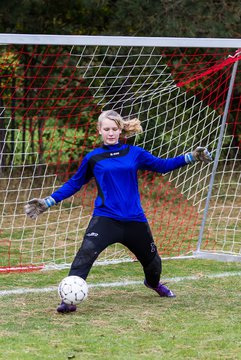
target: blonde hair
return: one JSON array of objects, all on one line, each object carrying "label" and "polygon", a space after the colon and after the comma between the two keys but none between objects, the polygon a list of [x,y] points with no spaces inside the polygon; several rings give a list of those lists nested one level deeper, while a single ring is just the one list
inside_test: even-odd
[{"label": "blonde hair", "polygon": [[101,126],[101,122],[105,119],[113,120],[115,122],[119,129],[123,130],[124,133],[125,131],[125,134],[130,136],[135,134],[140,133],[143,131],[140,121],[138,118],[128,119],[123,119],[121,115],[114,110],[106,110],[108,111],[104,111],[99,115],[98,122],[98,126],[97,124],[98,130]]}]

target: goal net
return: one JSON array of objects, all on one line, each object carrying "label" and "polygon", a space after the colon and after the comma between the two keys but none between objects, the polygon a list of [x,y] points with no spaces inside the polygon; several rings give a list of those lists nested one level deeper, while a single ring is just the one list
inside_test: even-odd
[{"label": "goal net", "polygon": [[[90,219],[96,194],[95,184],[92,180],[74,196],[53,207],[34,221],[25,216],[23,207],[32,197],[42,198],[49,195],[73,175],[82,161],[83,156],[101,143],[96,128],[97,118],[102,110],[115,109],[124,117],[139,117],[144,130],[142,134],[122,140],[144,148],[156,156],[172,157],[191,151],[200,145],[207,146],[215,161],[207,165],[198,163],[170,173],[164,176],[144,171],[139,173],[139,186],[143,206],[152,230],[161,257],[174,257],[189,256],[194,253],[219,254],[239,259],[241,252],[241,193],[240,189],[241,165],[241,124],[239,111],[241,103],[241,73],[238,65],[241,55],[235,42],[216,40],[208,41],[184,39],[104,37],[2,35],[0,37],[0,132],[0,271],[21,270],[69,266],[81,243],[83,235]],[[117,243],[105,250],[98,259],[98,263],[129,261],[133,255]]]}]

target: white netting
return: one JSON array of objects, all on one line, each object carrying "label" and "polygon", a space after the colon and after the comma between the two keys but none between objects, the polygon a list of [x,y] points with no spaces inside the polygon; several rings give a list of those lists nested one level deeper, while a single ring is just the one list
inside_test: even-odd
[{"label": "white netting", "polygon": [[[74,173],[84,154],[99,144],[96,135],[96,120],[100,110],[114,108],[125,117],[136,116],[141,120],[144,133],[126,140],[131,143],[143,147],[157,156],[171,157],[188,152],[200,145],[208,147],[211,153],[215,157],[232,66],[228,64],[220,68],[221,61],[227,58],[229,51],[222,52],[205,49],[165,49],[158,47],[98,46],[74,46],[70,49],[47,46],[26,47],[20,48],[11,46],[10,50],[15,62],[11,71],[6,67],[7,74],[2,84],[2,108],[0,116],[3,125],[0,130],[1,168],[1,186],[0,190],[2,267],[23,265],[68,266],[80,245],[83,234],[91,216],[96,190],[92,182],[73,198],[66,200],[43,215],[34,223],[23,214],[23,206],[30,198],[48,196]],[[140,173],[140,190],[144,207],[160,252],[164,256],[180,256],[195,251],[212,172],[212,164],[206,165],[195,164],[163,176]],[[233,145],[238,136],[230,131],[230,120],[239,130],[239,121],[230,119],[226,126],[218,168],[214,183],[202,246],[205,249],[221,251],[237,255],[241,252],[240,235],[240,147]],[[99,259],[100,263],[124,261],[130,258],[130,254],[117,244],[104,252]],[[219,70],[208,73],[208,68],[212,68],[219,62]],[[19,80],[12,89],[16,72]]]}]

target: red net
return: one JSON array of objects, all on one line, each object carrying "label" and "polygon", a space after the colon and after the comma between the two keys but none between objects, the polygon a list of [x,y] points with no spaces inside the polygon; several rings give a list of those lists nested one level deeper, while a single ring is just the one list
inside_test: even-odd
[{"label": "red net", "polygon": [[[100,47],[78,47],[74,48],[50,46],[12,46],[0,48],[0,89],[1,127],[0,131],[1,193],[0,204],[2,215],[0,237],[1,269],[42,266],[49,264],[70,263],[80,243],[91,213],[96,192],[93,182],[81,190],[75,197],[51,212],[48,218],[33,224],[23,215],[23,206],[29,198],[47,196],[71,176],[77,169],[84,155],[101,143],[95,127],[100,110],[114,107],[125,116],[132,115],[138,116],[142,122],[144,130],[143,135],[126,139],[130,143],[142,146],[157,156],[175,156],[203,144],[215,153],[221,120],[227,97],[233,65],[241,56],[230,49],[136,49]],[[143,205],[148,218],[160,253],[164,256],[178,256],[188,254],[196,248],[211,171],[211,167],[201,168],[196,166],[184,171],[177,171],[165,177],[140,172],[140,189]],[[240,164],[241,125],[239,113],[241,97],[240,74],[238,70],[227,119],[227,125],[220,162],[227,165],[224,171],[237,175]],[[224,229],[216,232],[209,223],[204,244],[206,248],[215,248],[223,236]],[[211,209],[215,225],[222,220],[217,213],[220,191],[220,186],[214,195]],[[116,246],[113,252],[104,254],[103,259],[121,259],[130,255]],[[226,204],[231,195],[224,193]],[[225,174],[221,171],[218,178],[224,178]]]}]

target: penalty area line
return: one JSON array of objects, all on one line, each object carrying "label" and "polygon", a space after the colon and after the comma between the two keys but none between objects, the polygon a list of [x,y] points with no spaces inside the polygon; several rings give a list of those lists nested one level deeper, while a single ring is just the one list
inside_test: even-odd
[{"label": "penalty area line", "polygon": [[[203,275],[203,274],[198,275],[178,277],[166,278],[161,279],[162,282],[168,282],[177,283],[183,281],[194,281],[208,279],[213,279],[229,277],[237,276],[241,276],[241,271],[236,272],[226,272],[215,274],[207,274]],[[8,290],[0,290],[0,297],[12,295],[16,295],[34,293],[45,293],[57,291],[58,287],[56,286],[50,286],[52,287],[38,288],[20,288]],[[89,284],[89,288],[97,288],[120,287],[134,285],[139,285],[143,284],[143,281],[135,281],[123,280],[125,281],[105,283]]]}]

